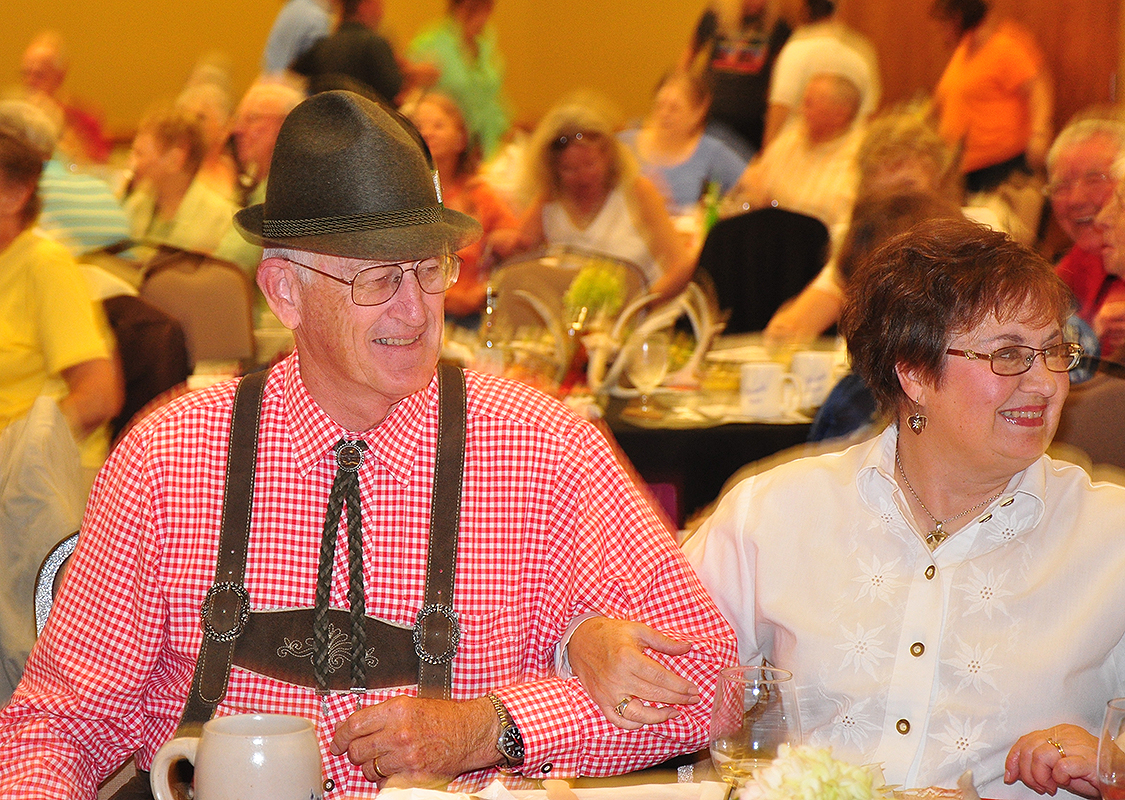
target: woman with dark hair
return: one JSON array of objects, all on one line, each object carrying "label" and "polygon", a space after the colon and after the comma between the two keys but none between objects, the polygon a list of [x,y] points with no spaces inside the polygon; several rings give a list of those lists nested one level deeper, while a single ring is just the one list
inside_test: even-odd
[{"label": "woman with dark hair", "polygon": [[733,146],[744,148],[746,158],[762,148],[769,87],[773,66],[780,50],[790,35],[792,29],[781,14],[779,0],[715,0],[703,13],[681,62],[681,68],[703,75],[713,84],[714,96],[710,111],[713,134],[728,139]]},{"label": "woman with dark hair", "polygon": [[718,196],[726,194],[737,182],[748,161],[722,141],[706,133],[705,122],[711,100],[710,86],[704,78],[688,72],[678,70],[668,74],[661,80],[654,98],[653,107],[640,129],[624,132],[620,137],[635,153],[645,175],[651,178],[665,197],[670,213],[678,213],[690,209],[698,202],[710,183],[718,184]]},{"label": "woman with dark hair", "polygon": [[470,135],[476,142],[485,158],[491,158],[496,152],[510,125],[511,113],[503,93],[504,65],[497,47],[495,30],[488,24],[495,0],[448,0],[447,14],[440,22],[421,32],[410,44],[410,56],[414,61],[431,64],[440,71],[435,87],[455,101],[463,113]]},{"label": "woman with dark hair", "polygon": [[445,310],[447,319],[474,330],[479,324],[479,314],[485,303],[490,264],[485,255],[490,248],[491,237],[497,232],[514,231],[518,224],[517,218],[486,181],[477,174],[479,151],[473,144],[464,118],[456,102],[444,94],[429,93],[423,95],[408,113],[429,149],[442,183],[443,202],[446,207],[468,214],[482,224],[483,237],[457,253],[462,259],[458,281],[445,291]]},{"label": "woman with dark hair", "polygon": [[[952,789],[968,770],[981,796],[997,798],[1028,796],[1027,788],[1052,795],[1059,788],[1096,797],[1096,737],[1106,700],[1121,694],[1125,679],[1125,550],[1119,528],[1125,513],[1125,487],[1091,481],[1084,469],[1046,456],[1082,348],[1063,339],[1071,295],[1040,255],[1006,236],[965,220],[932,220],[888,241],[856,273],[842,322],[853,367],[866,381],[891,423],[876,437],[840,452],[797,459],[738,483],[683,548],[738,637],[740,663],[766,661],[793,672],[804,740],[856,764],[881,764],[886,781],[907,790],[936,786]],[[613,721],[635,727],[675,716],[674,696],[688,696],[681,681],[625,641],[643,642],[654,652],[686,647],[630,623],[600,619],[578,623],[568,646],[569,663]]]},{"label": "woman with dark hair", "polygon": [[1053,96],[1041,52],[1029,33],[1012,21],[998,18],[985,0],[935,0],[930,12],[941,24],[955,50],[935,89],[934,102],[941,134],[951,146],[961,149],[961,166],[969,193],[993,190],[1014,174],[1043,168],[1052,137]]}]

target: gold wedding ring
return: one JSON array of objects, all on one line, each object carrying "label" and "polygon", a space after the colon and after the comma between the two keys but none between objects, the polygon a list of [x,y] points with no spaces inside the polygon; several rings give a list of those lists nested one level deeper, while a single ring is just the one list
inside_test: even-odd
[{"label": "gold wedding ring", "polygon": [[389,776],[381,771],[378,764],[378,758],[374,757],[372,761],[373,770],[379,778],[383,779],[387,779]]},{"label": "gold wedding ring", "polygon": [[1061,758],[1066,758],[1067,755],[1062,745],[1057,741],[1051,737],[1047,737],[1046,741],[1055,748],[1058,752]]},{"label": "gold wedding ring", "polygon": [[615,714],[620,717],[624,717],[625,710],[630,702],[635,699],[633,695],[625,695],[614,708]]}]

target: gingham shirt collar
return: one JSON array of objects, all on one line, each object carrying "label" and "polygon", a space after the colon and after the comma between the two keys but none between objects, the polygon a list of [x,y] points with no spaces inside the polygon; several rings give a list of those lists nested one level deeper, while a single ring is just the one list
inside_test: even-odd
[{"label": "gingham shirt collar", "polygon": [[394,479],[402,484],[407,483],[413,470],[416,453],[420,450],[420,440],[426,428],[425,417],[436,398],[436,375],[425,389],[405,398],[396,405],[383,422],[371,430],[360,432],[349,431],[331,419],[311,396],[300,377],[299,358],[296,353],[282,363],[282,399],[285,419],[293,441],[293,451],[300,474],[306,478],[341,438],[361,439],[369,445],[368,455],[383,466]]}]

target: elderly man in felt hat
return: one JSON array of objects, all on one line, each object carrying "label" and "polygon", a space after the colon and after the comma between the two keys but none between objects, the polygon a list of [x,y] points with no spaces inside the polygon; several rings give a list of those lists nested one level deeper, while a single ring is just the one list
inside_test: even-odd
[{"label": "elderly man in felt hat", "polygon": [[[0,797],[92,797],[99,781],[134,752],[142,770],[179,724],[237,712],[283,712],[314,720],[322,747],[326,798],[371,796],[382,786],[452,780],[457,787],[476,787],[503,773],[511,779],[627,772],[703,745],[717,668],[735,661],[733,636],[660,522],[627,479],[600,433],[555,402],[519,384],[438,365],[444,292],[458,277],[456,251],[480,234],[474,220],[442,207],[439,182],[410,123],[353,93],[316,94],[289,114],[276,144],[265,203],[239,211],[236,223],[249,239],[265,247],[257,279],[276,316],[295,333],[296,353],[273,369],[186,396],[147,418],[119,445],[97,481],[63,590],[11,704],[0,716]],[[673,656],[655,655],[689,679],[654,707],[628,697],[591,699],[576,680],[557,677],[553,653],[568,624],[588,613],[641,620],[680,639]],[[635,730],[626,734],[605,720],[602,711]]]}]

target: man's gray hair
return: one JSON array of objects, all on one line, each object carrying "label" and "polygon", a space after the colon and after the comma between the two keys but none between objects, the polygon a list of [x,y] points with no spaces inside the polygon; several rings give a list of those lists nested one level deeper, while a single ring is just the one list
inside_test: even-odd
[{"label": "man's gray hair", "polygon": [[1058,134],[1047,154],[1046,163],[1048,174],[1053,170],[1056,162],[1063,151],[1095,138],[1105,138],[1113,142],[1118,156],[1125,155],[1125,124],[1121,120],[1105,117],[1085,117],[1071,122]]},{"label": "man's gray hair", "polygon": [[60,129],[46,112],[36,105],[23,99],[0,100],[0,132],[5,133],[25,143],[41,153],[44,161],[50,159],[57,145],[60,133]]}]

